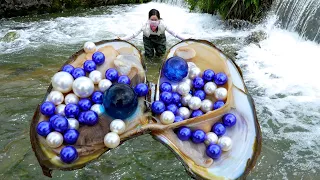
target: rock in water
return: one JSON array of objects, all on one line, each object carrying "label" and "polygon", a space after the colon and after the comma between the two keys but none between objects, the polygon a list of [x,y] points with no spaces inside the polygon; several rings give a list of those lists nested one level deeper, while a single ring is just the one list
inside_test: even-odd
[{"label": "rock in water", "polygon": [[20,37],[19,33],[15,31],[10,31],[12,32],[8,32],[5,36],[0,39],[0,41],[8,43],[13,41],[19,38]]}]

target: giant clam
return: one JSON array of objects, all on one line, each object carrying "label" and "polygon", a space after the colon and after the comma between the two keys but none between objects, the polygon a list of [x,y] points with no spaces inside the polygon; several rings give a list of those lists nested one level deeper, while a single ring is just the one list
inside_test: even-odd
[{"label": "giant clam", "polygon": [[[243,81],[241,71],[235,63],[212,44],[206,41],[194,40],[185,40],[172,47],[166,57],[164,63],[173,56],[180,56],[188,62],[193,62],[188,66],[195,65],[202,72],[207,69],[225,73],[228,79],[227,84],[222,86],[228,91],[224,104],[221,108],[207,112],[196,117],[173,123],[155,114],[151,115],[147,101],[152,102],[160,100],[160,84],[167,82],[177,84],[168,80],[161,71],[157,87],[149,83],[149,93],[144,97],[138,97],[137,108],[123,119],[126,127],[124,131],[122,126],[120,137],[120,144],[129,139],[148,132],[173,151],[185,166],[187,171],[195,178],[210,179],[228,179],[245,178],[254,166],[261,150],[261,134],[256,115],[253,101],[247,90]],[[78,127],[79,136],[72,148],[65,143],[58,147],[48,145],[45,136],[48,132],[37,132],[38,123],[43,122],[43,129],[48,128],[49,119],[52,114],[43,110],[39,104],[31,123],[30,134],[31,144],[39,163],[42,168],[44,175],[51,177],[51,171],[56,169],[65,170],[70,170],[82,168],[89,162],[97,158],[110,149],[105,146],[104,138],[110,131],[110,125],[116,118],[106,112],[103,106],[95,106],[95,110],[99,115],[98,124],[82,125],[78,126],[76,117],[70,119],[69,127]],[[147,83],[144,66],[141,55],[135,46],[125,41],[118,40],[95,42],[96,48],[89,42],[90,46],[72,55],[65,65],[69,64],[75,67],[83,67],[85,61],[91,59],[95,49],[105,55],[105,62],[96,67],[102,75],[102,79],[106,79],[104,75],[108,69],[114,68],[122,75],[127,75],[131,81],[130,87],[134,88],[138,83]],[[225,133],[233,142],[232,149],[223,153],[219,159],[212,159],[206,155],[206,144],[194,144],[190,141],[181,141],[175,133],[178,128],[184,126],[192,130],[199,129],[205,132],[209,132],[213,124],[221,120],[226,113],[233,113],[237,119],[237,123]],[[65,156],[60,155],[61,151],[73,150],[77,151],[78,157],[69,162],[65,160]],[[51,84],[42,103],[48,101],[48,95],[54,90]],[[66,113],[73,115],[76,111],[72,109],[73,105],[68,105],[71,109]],[[94,89],[99,90],[99,85],[95,82]],[[74,91],[63,92],[64,97]],[[103,88],[108,89],[111,84],[107,84]],[[88,82],[86,78],[80,78],[84,82]],[[113,133],[109,136],[118,136]],[[173,113],[167,113],[171,117]]]}]

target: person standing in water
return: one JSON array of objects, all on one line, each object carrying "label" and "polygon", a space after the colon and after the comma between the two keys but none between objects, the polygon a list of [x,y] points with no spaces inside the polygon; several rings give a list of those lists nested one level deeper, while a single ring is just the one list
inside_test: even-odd
[{"label": "person standing in water", "polygon": [[165,54],[166,50],[166,40],[165,31],[169,32],[172,35],[177,38],[181,40],[182,40],[186,39],[184,38],[176,33],[175,33],[166,26],[160,16],[160,12],[159,11],[155,9],[151,9],[149,12],[148,21],[145,23],[143,25],[137,32],[131,35],[121,38],[119,39],[125,40],[129,40],[137,36],[142,32],[143,32],[143,38],[145,53],[145,57],[149,58],[154,56],[154,50],[156,54],[156,56],[161,56]]}]

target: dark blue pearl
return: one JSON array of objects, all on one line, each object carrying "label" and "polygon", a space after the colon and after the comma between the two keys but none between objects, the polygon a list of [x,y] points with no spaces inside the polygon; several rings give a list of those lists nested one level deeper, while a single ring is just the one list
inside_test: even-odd
[{"label": "dark blue pearl", "polygon": [[171,81],[175,82],[179,82],[188,75],[188,66],[187,62],[183,59],[177,56],[175,56],[168,59],[163,66],[163,73],[166,78]]},{"label": "dark blue pearl", "polygon": [[178,111],[178,107],[174,104],[171,104],[167,106],[167,110],[170,111],[175,115],[176,115]]},{"label": "dark blue pearl", "polygon": [[160,91],[163,92],[172,92],[172,88],[171,84],[167,82],[163,82],[160,86]]},{"label": "dark blue pearl", "polygon": [[42,104],[40,108],[41,113],[46,116],[50,116],[49,117],[55,114],[55,105],[51,102],[48,101],[43,103]]},{"label": "dark blue pearl", "polygon": [[80,109],[79,109],[78,105],[71,103],[69,104],[67,104],[65,108],[65,116],[69,118],[74,118],[78,117],[79,113],[80,113]]},{"label": "dark blue pearl", "polygon": [[54,115],[50,117],[49,120],[50,123],[55,119],[59,117],[63,117],[60,115]]},{"label": "dark blue pearl", "polygon": [[231,127],[235,125],[236,123],[236,117],[235,115],[231,113],[226,113],[228,114],[225,114],[222,118],[223,125],[227,127]]},{"label": "dark blue pearl", "polygon": [[217,136],[221,136],[225,134],[226,130],[225,126],[221,123],[217,122],[219,123],[215,123],[212,127],[211,131],[215,133]]},{"label": "dark blue pearl", "polygon": [[226,84],[226,83],[228,80],[228,78],[226,74],[222,72],[218,73],[214,76],[214,82],[218,85],[222,85]]},{"label": "dark blue pearl", "polygon": [[193,81],[193,87],[196,89],[202,89],[203,88],[205,83],[203,79],[199,77],[196,77]]},{"label": "dark blue pearl", "polygon": [[105,92],[104,97],[103,104],[107,114],[114,118],[124,120],[132,115],[136,110],[138,106],[138,99],[137,95],[134,91],[129,85],[116,83],[117,84],[114,84]]},{"label": "dark blue pearl", "polygon": [[89,73],[95,70],[96,70],[96,66],[95,62],[91,60],[86,60],[88,61],[85,61],[83,65],[85,72],[88,72]]},{"label": "dark blue pearl", "polygon": [[139,96],[138,97],[146,96],[148,93],[148,87],[147,85],[143,83],[139,83],[134,89],[135,93]]},{"label": "dark blue pearl", "polygon": [[170,104],[172,101],[172,93],[170,92],[162,92],[160,95],[160,100],[166,104]]},{"label": "dark blue pearl", "polygon": [[90,111],[86,111],[84,114],[84,118],[83,116],[86,125],[92,126],[98,123],[99,118],[98,117],[97,113],[93,111],[89,110]]},{"label": "dark blue pearl", "polygon": [[219,100],[215,102],[213,106],[214,111],[215,110],[220,108],[226,104],[223,102],[224,101]]},{"label": "dark blue pearl", "polygon": [[69,125],[67,120],[66,118],[61,116],[62,117],[59,117],[53,120],[50,124],[53,130],[57,131],[58,132],[63,133],[67,130]]},{"label": "dark blue pearl", "polygon": [[75,129],[69,129],[69,131],[68,129],[64,135],[64,141],[66,144],[70,144],[71,145],[75,144],[79,136],[79,132]]},{"label": "dark blue pearl", "polygon": [[118,83],[126,84],[130,85],[130,81],[131,82],[129,77],[125,75],[122,75],[118,77]]},{"label": "dark blue pearl", "polygon": [[200,110],[194,110],[191,114],[191,115],[192,118],[196,117],[204,115],[202,114],[204,113]]},{"label": "dark blue pearl", "polygon": [[181,101],[181,97],[178,93],[174,92],[172,94],[172,103],[176,104],[176,105],[180,103]]},{"label": "dark blue pearl", "polygon": [[207,156],[208,156],[213,159],[218,159],[221,155],[221,147],[219,145],[215,144],[209,144],[211,145],[207,146],[206,151]]},{"label": "dark blue pearl", "polygon": [[206,98],[206,94],[205,91],[201,90],[196,90],[193,96],[199,97],[202,101],[203,100]]},{"label": "dark blue pearl", "polygon": [[84,117],[86,111],[84,112],[80,112],[79,115],[78,120],[80,124],[85,124],[86,123]]},{"label": "dark blue pearl", "polygon": [[202,130],[198,129],[200,130],[197,130],[192,133],[192,137],[191,138],[193,142],[197,144],[202,143],[206,140],[206,133]]},{"label": "dark blue pearl", "polygon": [[177,133],[176,131],[178,137],[181,141],[185,141],[189,140],[192,134],[191,130],[189,129],[191,128],[185,127],[184,126],[179,128],[178,127]]},{"label": "dark blue pearl", "polygon": [[190,89],[189,94],[193,96],[193,91],[191,90]]},{"label": "dark blue pearl", "polygon": [[94,102],[96,104],[102,104],[103,102],[103,93],[100,91],[96,91],[92,93],[91,98],[92,102]]},{"label": "dark blue pearl", "polygon": [[90,110],[90,109],[92,105],[92,104],[91,100],[87,98],[84,98],[79,100],[78,105],[81,111],[86,111]]},{"label": "dark blue pearl", "polygon": [[78,157],[78,153],[76,149],[72,146],[65,146],[60,152],[60,157],[63,162],[66,163],[70,164],[71,163],[77,159]]},{"label": "dark blue pearl", "polygon": [[76,67],[73,71],[71,75],[72,75],[74,79],[76,79],[83,76],[86,76],[86,73],[84,69],[79,67],[77,69]]},{"label": "dark blue pearl", "polygon": [[209,81],[213,81],[214,80],[215,72],[213,70],[209,69],[208,69],[206,70],[205,70],[202,76],[203,79],[208,82]]},{"label": "dark blue pearl", "polygon": [[174,123],[179,122],[185,120],[180,116],[175,116],[175,118]]},{"label": "dark blue pearl", "polygon": [[178,103],[177,105],[179,108],[182,107],[182,103]]},{"label": "dark blue pearl", "polygon": [[111,68],[107,70],[105,74],[106,79],[111,80],[109,81],[113,82],[117,81],[119,75],[118,74],[117,70],[113,68]]},{"label": "dark blue pearl", "polygon": [[92,56],[92,60],[98,65],[100,65],[104,63],[105,61],[105,57],[103,53],[101,52],[95,52]]},{"label": "dark blue pearl", "polygon": [[72,65],[68,64],[66,66],[65,64],[62,68],[62,71],[67,72],[70,74],[72,74],[72,73],[74,69],[74,67]]},{"label": "dark blue pearl", "polygon": [[40,135],[45,137],[46,136],[52,131],[50,124],[48,121],[44,121],[40,122],[37,126],[37,133]]},{"label": "dark blue pearl", "polygon": [[154,101],[152,104],[151,108],[153,113],[158,114],[160,114],[165,111],[166,108],[164,103],[161,101]]}]

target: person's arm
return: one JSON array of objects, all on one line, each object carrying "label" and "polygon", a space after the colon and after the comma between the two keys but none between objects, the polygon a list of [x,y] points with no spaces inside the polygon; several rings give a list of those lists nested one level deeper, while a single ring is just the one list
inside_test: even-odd
[{"label": "person's arm", "polygon": [[130,35],[128,35],[119,39],[123,40],[126,40],[127,41],[137,36],[142,32],[142,28],[139,29],[139,30],[134,33]]},{"label": "person's arm", "polygon": [[187,39],[183,37],[177,33],[175,33],[172,29],[168,28],[169,27],[165,25],[166,30],[165,28],[165,30],[173,36],[181,40]]}]

